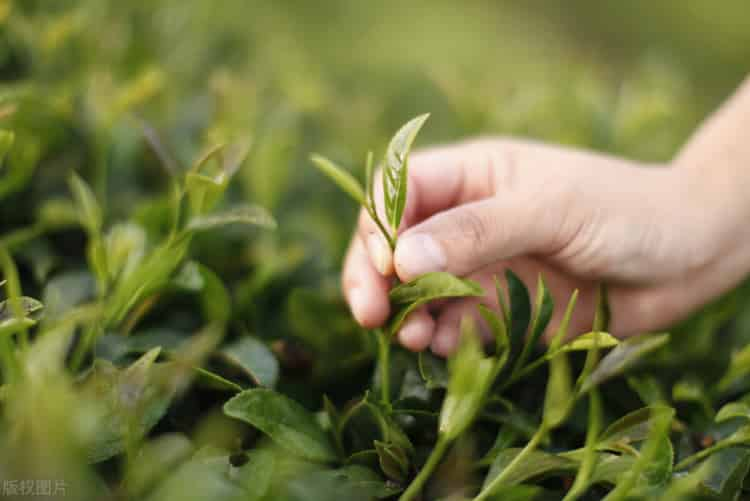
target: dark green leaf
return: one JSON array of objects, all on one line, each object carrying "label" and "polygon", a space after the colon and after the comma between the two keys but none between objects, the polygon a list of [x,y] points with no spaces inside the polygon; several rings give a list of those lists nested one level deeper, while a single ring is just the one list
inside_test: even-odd
[{"label": "dark green leaf", "polygon": [[619,375],[636,363],[642,358],[648,354],[662,347],[669,341],[669,334],[651,334],[631,338],[619,344],[610,352],[604,357],[596,368],[585,381],[582,387],[583,392],[587,391],[591,388],[600,384],[607,380]]},{"label": "dark green leaf", "polygon": [[245,336],[234,343],[222,349],[221,353],[224,358],[228,360],[246,373],[253,381],[257,385],[273,388],[278,380],[279,374],[279,364],[271,350],[261,341],[251,336]]},{"label": "dark green leaf", "polygon": [[646,440],[653,427],[655,420],[659,419],[659,414],[666,412],[670,413],[672,410],[661,405],[646,407],[634,411],[622,417],[608,426],[599,438],[598,448],[603,449],[611,448],[620,445],[628,445]]},{"label": "dark green leaf", "polygon": [[418,353],[418,365],[420,374],[429,389],[442,388],[446,388],[448,384],[448,372],[445,361],[425,351]]},{"label": "dark green leaf", "polygon": [[[511,345],[514,350],[523,345],[525,336],[528,329],[531,316],[531,302],[528,290],[521,280],[512,270],[508,269],[505,274],[508,287],[509,307],[510,323],[511,327],[510,332]],[[498,291],[498,297],[502,297],[499,289]]]},{"label": "dark green leaf", "polygon": [[231,399],[224,405],[224,411],[227,415],[251,424],[266,434],[277,444],[295,455],[314,461],[328,462],[335,459],[335,453],[328,438],[312,414],[299,404],[285,396],[268,389],[258,388],[242,392]]},{"label": "dark green leaf", "polygon": [[95,442],[88,447],[88,456],[90,461],[97,462],[107,459],[121,452],[127,443],[140,439],[164,416],[173,396],[173,390],[163,384],[164,367],[154,363],[160,352],[160,348],[154,348],[142,356],[128,368],[121,370],[105,360],[97,360],[83,382],[82,392],[101,404],[100,411],[97,415],[98,432],[95,438]]},{"label": "dark green leaf", "polygon": [[374,472],[368,468],[357,465],[350,465],[334,470],[328,470],[315,472],[300,477],[291,484],[289,490],[289,501],[303,501],[366,500],[390,498],[399,492],[398,488],[388,485]]},{"label": "dark green leaf", "polygon": [[524,341],[522,352],[516,362],[514,370],[517,371],[521,369],[530,355],[550,321],[554,306],[553,300],[540,274],[538,279],[536,296],[533,316],[530,326],[530,334]]},{"label": "dark green leaf", "polygon": [[390,444],[375,440],[374,444],[379,460],[379,464],[384,474],[391,480],[401,483],[405,481],[409,472],[409,459],[405,450],[396,444]]},{"label": "dark green leaf", "polygon": [[[513,470],[512,474],[507,477],[504,485],[512,485],[519,484],[531,479],[562,474],[567,475],[576,471],[578,467],[578,462],[564,457],[540,451],[532,451],[522,459]],[[493,462],[491,467],[484,481],[483,489],[487,487],[511,462],[521,452],[521,448],[512,448],[500,452]]]}]

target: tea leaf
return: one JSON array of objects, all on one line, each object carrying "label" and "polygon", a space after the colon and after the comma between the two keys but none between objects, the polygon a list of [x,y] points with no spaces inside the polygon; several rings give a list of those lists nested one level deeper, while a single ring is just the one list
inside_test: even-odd
[{"label": "tea leaf", "polygon": [[651,334],[631,338],[621,343],[605,356],[582,385],[581,391],[586,392],[591,388],[600,384],[620,374],[633,365],[648,354],[664,346],[669,341],[669,334]]},{"label": "tea leaf", "polygon": [[[510,341],[508,336],[506,323],[502,315],[498,315],[494,311],[482,304],[478,306],[480,314],[487,323],[492,333],[495,340],[495,347],[496,353],[500,354],[504,357],[507,358],[510,346]],[[499,365],[504,365],[505,361],[503,360]]]},{"label": "tea leaf", "polygon": [[8,152],[12,147],[15,139],[15,135],[12,131],[4,130],[0,129],[0,170],[2,170],[3,165],[3,161],[5,157]]},{"label": "tea leaf", "polygon": [[365,192],[358,180],[342,168],[338,166],[328,159],[314,153],[310,158],[316,167],[339,186],[345,192],[356,201],[359,205],[364,207],[368,206]]},{"label": "tea leaf", "polygon": [[91,189],[86,182],[74,172],[69,179],[69,184],[75,200],[78,212],[80,224],[84,227],[89,234],[94,236],[100,233],[102,225],[102,211]]},{"label": "tea leaf", "polygon": [[279,372],[279,365],[276,358],[267,346],[259,340],[250,336],[244,336],[239,340],[221,350],[222,356],[233,363],[247,374],[253,381],[257,385],[273,388],[278,380]]},{"label": "tea leaf", "polygon": [[401,483],[406,480],[409,470],[409,460],[407,454],[402,448],[395,444],[390,444],[376,440],[373,443],[377,452],[380,466],[384,474],[391,480]]},{"label": "tea leaf", "polygon": [[460,278],[445,272],[433,272],[421,276],[407,283],[401,284],[390,290],[389,297],[395,312],[389,322],[389,333],[396,333],[408,315],[417,308],[433,300],[445,298],[480,296],[484,295],[484,291],[477,283],[470,280]]},{"label": "tea leaf", "polygon": [[448,362],[450,377],[446,394],[440,414],[439,433],[447,440],[452,440],[459,436],[471,425],[479,411],[492,381],[494,374],[494,360],[483,355],[480,339],[469,316],[462,321],[460,345],[456,353]]},{"label": "tea leaf", "polygon": [[224,212],[194,217],[189,222],[187,226],[187,231],[204,231],[231,224],[239,224],[260,226],[269,229],[276,229],[276,223],[272,216],[264,209],[257,206],[243,205]]},{"label": "tea leaf", "polygon": [[623,445],[627,446],[645,440],[651,432],[655,423],[661,418],[661,413],[672,413],[672,410],[661,405],[646,407],[634,411],[622,417],[608,426],[599,438],[597,448],[602,449],[611,449],[623,452]]},{"label": "tea leaf", "polygon": [[544,411],[543,418],[546,426],[552,429],[557,427],[563,423],[567,417],[574,402],[573,384],[569,362],[565,353],[561,353],[551,359],[549,363],[549,375],[544,404]]},{"label": "tea leaf", "polygon": [[[540,451],[532,451],[519,462],[511,474],[507,476],[504,485],[516,485],[534,478],[573,473],[578,467],[578,462],[564,457]],[[493,462],[483,484],[483,490],[489,486],[496,477],[500,475],[503,471],[523,450],[517,447],[500,452]]]},{"label": "tea leaf", "polygon": [[334,470],[319,471],[300,476],[290,485],[288,501],[320,501],[343,500],[367,500],[391,498],[401,490],[397,487],[387,484],[374,472],[368,468],[357,465],[350,465]]},{"label": "tea leaf", "polygon": [[718,424],[719,423],[735,418],[741,418],[747,421],[750,421],[750,405],[744,402],[730,402],[722,407],[716,415],[715,420]]},{"label": "tea leaf", "polygon": [[155,361],[161,352],[158,347],[146,353],[124,370],[119,369],[107,361],[97,359],[84,380],[82,390],[102,406],[97,415],[98,432],[93,443],[88,446],[88,457],[91,462],[103,461],[123,451],[126,445],[142,438],[165,415],[174,393],[162,383],[163,366],[156,365]]},{"label": "tea leaf", "polygon": [[530,327],[530,334],[525,340],[522,351],[516,362],[514,370],[516,372],[522,368],[547,326],[551,318],[554,306],[553,300],[540,274],[538,280],[536,297],[533,316]]},{"label": "tea leaf", "polygon": [[424,114],[409,121],[397,131],[391,140],[385,155],[383,174],[383,187],[386,216],[390,225],[394,232],[398,230],[405,206],[408,180],[408,156],[416,136],[429,116],[429,114]]},{"label": "tea leaf", "polygon": [[328,437],[318,424],[313,414],[296,402],[283,395],[268,389],[258,388],[244,391],[224,404],[224,413],[229,416],[251,424],[267,435],[277,444],[293,454],[313,461],[324,462],[333,461],[336,456]]},{"label": "tea leaf", "polygon": [[[512,270],[508,269],[505,274],[508,287],[509,307],[510,333],[511,345],[514,350],[523,345],[525,336],[528,329],[531,316],[531,302],[528,290],[524,284],[520,279]],[[498,297],[502,297],[499,290]]]},{"label": "tea leaf", "polygon": [[423,351],[418,354],[418,365],[419,373],[429,389],[446,388],[448,384],[448,371],[444,361],[427,352]]},{"label": "tea leaf", "polygon": [[576,351],[586,351],[590,350],[595,346],[599,349],[605,349],[617,346],[621,343],[618,339],[606,332],[591,332],[581,335],[561,347],[560,350],[565,352]]}]

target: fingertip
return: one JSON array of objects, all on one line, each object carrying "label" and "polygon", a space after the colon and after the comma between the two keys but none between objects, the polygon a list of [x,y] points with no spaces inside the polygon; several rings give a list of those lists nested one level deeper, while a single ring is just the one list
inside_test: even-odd
[{"label": "fingertip", "polygon": [[387,277],[394,273],[393,254],[389,246],[382,235],[373,231],[367,236],[366,243],[366,247],[371,261],[376,270],[383,276]]},{"label": "fingertip", "polygon": [[376,293],[379,291],[371,290],[362,286],[356,286],[349,291],[348,296],[348,300],[352,314],[357,322],[363,327],[368,329],[380,327],[384,324],[388,317],[390,307],[386,296]]},{"label": "fingertip", "polygon": [[395,270],[400,279],[406,282],[426,273],[446,270],[447,259],[445,251],[437,240],[430,235],[425,233],[410,232],[400,237],[393,258]]},{"label": "fingertip", "polygon": [[421,309],[410,314],[399,331],[398,336],[399,340],[403,346],[412,351],[421,351],[430,346],[433,336],[435,325],[434,319],[425,309]]}]

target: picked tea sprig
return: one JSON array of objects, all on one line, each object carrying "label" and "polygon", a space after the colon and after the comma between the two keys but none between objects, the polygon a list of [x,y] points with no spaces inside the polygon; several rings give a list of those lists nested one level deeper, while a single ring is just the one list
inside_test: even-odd
[{"label": "picked tea sprig", "polygon": [[[312,163],[361,206],[365,209],[375,223],[393,252],[396,246],[398,231],[403,217],[407,198],[409,155],[416,137],[430,114],[423,114],[409,121],[396,132],[390,141],[385,153],[382,165],[382,204],[385,222],[379,213],[375,195],[375,178],[372,152],[368,152],[365,165],[366,175],[366,184],[364,188],[353,175],[327,158],[317,154],[311,154]],[[388,407],[390,399],[389,368],[389,355],[390,341],[409,313],[419,306],[434,300],[453,297],[481,296],[485,293],[477,283],[442,272],[424,274],[407,284],[399,284],[391,291],[390,298],[394,313],[383,334],[377,336],[380,380],[383,403]]]},{"label": "picked tea sprig", "polygon": [[408,157],[417,135],[430,114],[423,114],[411,120],[401,127],[392,138],[384,155],[382,175],[383,206],[387,225],[381,220],[375,198],[375,176],[372,152],[368,152],[365,165],[366,177],[366,185],[364,189],[359,181],[347,171],[330,160],[318,154],[311,155],[312,163],[368,212],[390,246],[391,250],[395,249],[398,229],[402,220],[407,198],[408,172]]}]

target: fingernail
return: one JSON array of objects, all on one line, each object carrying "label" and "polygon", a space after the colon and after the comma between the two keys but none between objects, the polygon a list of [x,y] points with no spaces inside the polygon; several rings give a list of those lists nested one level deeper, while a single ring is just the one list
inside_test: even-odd
[{"label": "fingernail", "polygon": [[432,237],[426,234],[414,234],[402,237],[398,243],[396,261],[400,274],[404,274],[410,277],[424,274],[429,272],[442,271],[445,269],[447,261],[445,253],[440,244]]},{"label": "fingernail", "polygon": [[352,313],[358,323],[363,324],[364,316],[367,310],[367,295],[365,290],[360,287],[354,287],[349,293],[349,302]]},{"label": "fingernail", "polygon": [[367,238],[367,248],[375,267],[381,275],[387,276],[391,274],[393,264],[392,254],[387,244],[381,235],[372,232]]}]

